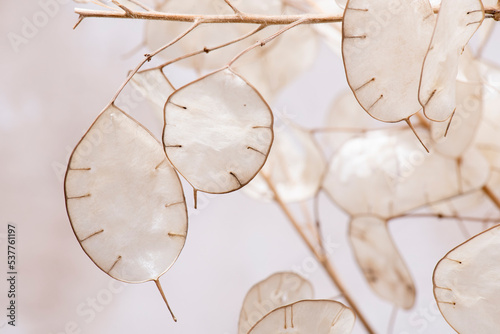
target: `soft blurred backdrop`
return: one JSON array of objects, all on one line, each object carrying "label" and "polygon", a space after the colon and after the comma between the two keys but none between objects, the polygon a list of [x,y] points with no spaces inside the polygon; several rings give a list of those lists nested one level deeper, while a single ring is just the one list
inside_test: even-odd
[{"label": "soft blurred backdrop", "polygon": [[[198,211],[192,209],[191,190],[184,184],[190,208],[190,228],[186,245],[178,261],[161,280],[171,306],[179,319],[178,323],[173,322],[154,284],[127,285],[116,282],[99,270],[84,254],[72,232],[65,210],[63,190],[63,179],[67,161],[73,148],[98,114],[109,101],[128,73],[140,60],[145,49],[123,57],[141,43],[143,36],[143,22],[129,20],[87,19],[75,30],[71,30],[78,18],[73,11],[75,6],[82,6],[69,1],[3,1],[0,6],[0,246],[0,333],[68,334],[73,333],[182,333],[235,334],[242,300],[251,285],[277,271],[290,270],[298,271],[313,282],[317,297],[328,298],[337,295],[336,291],[278,208],[273,203],[263,203],[250,198],[241,192],[218,196],[200,195]],[[398,313],[394,333],[454,333],[437,312],[432,293],[432,271],[438,260],[450,249],[465,239],[453,222],[416,219],[400,221],[391,225],[396,242],[409,265],[418,287],[417,304],[412,311]],[[315,65],[288,87],[273,104],[273,109],[306,126],[321,126],[332,99],[347,88],[342,62],[323,44]],[[373,326],[385,333],[393,307],[379,299],[370,291],[355,263],[346,239],[347,217],[322,195],[320,201],[325,237],[337,246],[331,259]],[[15,328],[6,325],[6,235],[8,222],[17,225],[18,295],[17,323]],[[142,100],[131,112],[158,135],[161,128],[159,121],[147,112],[149,104]],[[500,48],[491,45],[486,51],[490,59],[499,58]],[[172,77],[186,75],[186,70],[172,70]],[[12,33],[26,37],[12,44]],[[354,333],[364,333],[358,324]],[[497,27],[493,40],[500,37]],[[46,3],[57,3],[47,10]],[[35,20],[39,27],[29,27]],[[477,230],[468,226],[470,234]]]}]

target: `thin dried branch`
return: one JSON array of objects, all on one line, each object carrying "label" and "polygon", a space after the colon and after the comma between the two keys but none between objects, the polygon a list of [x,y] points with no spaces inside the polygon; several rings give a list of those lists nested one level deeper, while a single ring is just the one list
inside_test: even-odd
[{"label": "thin dried branch", "polygon": [[327,258],[318,252],[318,248],[307,237],[300,225],[291,212],[286,204],[282,201],[269,177],[261,173],[262,177],[266,181],[268,186],[274,194],[274,198],[276,202],[280,207],[315,257],[325,270],[332,281],[339,291],[344,297],[346,301],[353,310],[366,330],[370,334],[374,334],[375,332],[364,316],[346,288],[338,276],[337,272]]},{"label": "thin dried branch", "polygon": [[198,26],[199,26],[200,22],[196,21],[185,31],[176,38],[167,44],[156,51],[150,54],[146,54],[144,59],[134,70],[129,73],[129,75],[125,81],[120,87],[115,95],[109,104],[109,105],[113,105],[116,100],[125,87],[130,81],[137,72],[141,69],[144,64],[148,62],[156,55],[165,49],[171,46],[179,41],[183,38]]},{"label": "thin dried branch", "polygon": [[242,12],[233,5],[230,0],[224,0],[227,5],[233,10],[235,14],[242,16],[245,14]]},{"label": "thin dried branch", "polygon": [[434,218],[450,220],[459,220],[473,222],[478,222],[485,223],[489,222],[496,223],[500,223],[500,218],[485,218],[481,217],[461,216],[458,214],[453,215],[433,214],[429,213],[429,214],[424,213],[420,214],[417,213],[413,214],[405,214],[397,216],[392,218],[391,221],[401,218]]},{"label": "thin dried branch", "polygon": [[233,58],[228,64],[228,67],[233,66],[231,65],[244,55],[254,49],[260,46],[261,47],[265,46],[265,45],[281,35],[285,32],[295,27],[305,23],[307,21],[306,17],[301,19],[297,20],[281,29],[272,35],[256,43],[244,50]]},{"label": "thin dried branch", "polygon": [[75,13],[87,18],[93,17],[100,18],[111,18],[134,19],[185,22],[193,22],[202,20],[206,23],[243,23],[265,25],[286,25],[291,24],[300,20],[304,20],[304,23],[313,24],[325,23],[342,22],[342,15],[328,15],[322,14],[308,15],[256,15],[248,14],[240,15],[236,14],[232,15],[207,15],[179,14],[156,12],[141,12],[130,10],[130,13],[124,12],[117,12],[92,10],[76,8]]},{"label": "thin dried branch", "polygon": [[178,57],[174,59],[161,64],[154,68],[162,69],[170,65],[183,60],[202,54],[206,54],[223,48],[239,42],[248,38],[254,35],[264,29],[267,25],[260,25],[260,26],[246,34],[238,38],[223,44],[213,47],[204,47],[204,48],[194,52]]},{"label": "thin dried branch", "polygon": [[155,10],[151,8],[141,2],[137,0],[127,0],[130,2],[142,8],[147,11],[153,11]]}]

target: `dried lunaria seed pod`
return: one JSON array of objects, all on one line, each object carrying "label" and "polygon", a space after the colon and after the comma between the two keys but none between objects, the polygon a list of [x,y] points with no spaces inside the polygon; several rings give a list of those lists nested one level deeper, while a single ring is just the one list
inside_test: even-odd
[{"label": "dried lunaria seed pod", "polygon": [[433,36],[423,66],[419,91],[419,100],[423,108],[425,116],[431,120],[441,122],[449,119],[456,110],[456,82],[458,71],[459,58],[470,39],[480,26],[484,18],[484,10],[481,0],[442,0]]},{"label": "dried lunaria seed pod", "polygon": [[168,158],[174,166],[196,190],[211,193],[226,193],[239,189],[248,183],[259,171],[266,161],[273,139],[273,116],[269,106],[257,91],[241,77],[227,67],[201,78],[179,89],[169,97],[165,107],[165,125],[163,137],[164,148]]},{"label": "dried lunaria seed pod", "polygon": [[[288,203],[308,200],[315,196],[320,187],[326,167],[326,161],[312,134],[298,126],[291,123],[276,132],[272,148],[267,161],[261,171],[269,180],[274,186],[278,195],[283,202]],[[266,182],[259,173],[255,178],[244,190],[246,193],[255,198],[271,200],[275,195],[269,188]]]},{"label": "dried lunaria seed pod", "polygon": [[68,214],[74,232],[84,251],[99,268],[112,277],[125,282],[136,283],[155,281],[164,299],[165,297],[158,280],[175,262],[185,243],[187,232],[187,211],[182,187],[177,174],[166,158],[161,145],[150,133],[134,120],[113,105],[103,111],[76,147],[69,162],[65,182],[65,195]]},{"label": "dried lunaria seed pod", "polygon": [[132,78],[131,83],[142,95],[152,103],[156,114],[159,118],[163,120],[164,114],[164,106],[169,96],[174,92],[174,88],[161,69],[157,68],[155,68],[137,72]]},{"label": "dried lunaria seed pod", "polygon": [[497,312],[500,307],[500,287],[498,283],[500,254],[500,226],[496,226],[483,232],[450,251],[436,266],[433,277],[435,299],[442,314],[448,323],[460,334],[497,333],[500,327],[500,319]]},{"label": "dried lunaria seed pod", "polygon": [[407,119],[422,109],[418,99],[418,90],[423,61],[429,45],[435,24],[435,17],[428,0],[400,1],[396,6],[390,5],[384,0],[350,0],[347,4],[344,15],[343,24],[343,52],[346,74],[349,84],[361,106],[374,118],[387,122],[395,122]]},{"label": "dried lunaria seed pod", "polygon": [[330,300],[304,300],[293,304],[281,307],[271,312],[257,323],[247,334],[263,334],[288,332],[292,333],[325,334],[348,334],[352,331],[355,321],[355,315],[349,308],[338,302]]},{"label": "dried lunaria seed pod", "polygon": [[279,307],[302,300],[308,299],[312,299],[314,296],[313,288],[310,282],[306,280],[299,275],[291,272],[282,272],[274,274],[253,286],[249,291],[244,300],[239,319],[238,334],[247,334],[252,327],[267,314]]},{"label": "dried lunaria seed pod", "polygon": [[388,218],[483,187],[490,175],[490,168],[487,162],[476,149],[472,148],[467,151],[458,159],[447,158],[436,152],[432,154],[424,153],[413,139],[413,133],[408,129],[403,130],[377,131],[347,141],[332,159],[323,183],[323,187],[332,200],[352,216],[363,215],[374,215],[383,218]]},{"label": "dried lunaria seed pod", "polygon": [[373,216],[360,216],[352,219],[350,223],[349,236],[356,259],[367,281],[373,290],[382,298],[401,308],[408,309],[414,305],[415,299],[415,287],[411,276],[408,269],[390,235],[386,221]]}]

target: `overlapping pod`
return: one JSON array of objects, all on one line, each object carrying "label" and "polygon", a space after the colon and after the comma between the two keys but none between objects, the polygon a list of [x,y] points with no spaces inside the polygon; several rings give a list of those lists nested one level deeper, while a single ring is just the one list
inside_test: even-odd
[{"label": "overlapping pod", "polygon": [[389,4],[384,0],[349,0],[345,9],[343,23],[343,42],[342,47],[345,69],[348,83],[362,107],[373,117],[379,120],[387,122],[396,122],[407,119],[422,109],[418,99],[418,91],[423,61],[429,45],[435,24],[435,17],[428,0],[404,0]]},{"label": "overlapping pod", "polygon": [[332,160],[324,180],[323,186],[328,195],[342,208],[352,216],[363,215],[374,215],[383,218],[389,218],[429,204],[481,188],[488,180],[490,167],[487,162],[475,148],[466,151],[459,160],[446,157],[438,153],[428,154],[423,153],[418,145],[413,139],[413,133],[408,129],[404,130],[377,131],[352,139],[345,143]]},{"label": "overlapping pod", "polygon": [[442,314],[448,323],[460,334],[491,333],[497,333],[500,326],[500,319],[497,312],[500,307],[500,288],[498,284],[500,253],[500,229],[498,225],[488,230],[483,232],[450,251],[436,266],[433,277],[435,299]]},{"label": "overlapping pod", "polygon": [[260,320],[270,312],[279,307],[302,300],[313,298],[314,292],[311,283],[303,278],[299,275],[291,272],[283,272],[274,274],[253,286],[249,291],[246,296],[243,303],[239,319],[238,334],[247,334],[252,327]]},{"label": "overlapping pod", "polygon": [[274,310],[258,322],[247,334],[264,334],[286,332],[324,334],[350,334],[355,324],[355,315],[349,308],[338,302],[330,300],[303,300]]},{"label": "overlapping pod", "polygon": [[258,92],[241,77],[228,67],[201,78],[177,90],[169,98],[165,106],[165,124],[163,136],[164,147],[168,158],[173,165],[187,180],[195,190],[211,193],[227,193],[241,188],[254,178],[266,161],[273,139],[273,116],[270,108]]},{"label": "overlapping pod", "polygon": [[353,218],[350,223],[349,230],[349,238],[357,261],[367,281],[373,290],[382,298],[403,309],[409,309],[414,305],[416,292],[413,280],[406,265],[401,256],[388,230],[387,221],[374,216],[359,216]]},{"label": "overlapping pod", "polygon": [[320,188],[324,173],[326,169],[326,161],[321,150],[313,137],[311,133],[294,124],[289,125],[281,128],[275,135],[275,139],[268,159],[261,171],[249,185],[244,188],[244,191],[251,196],[261,199],[273,199],[274,195],[263,178],[261,174],[265,175],[273,185],[278,195],[283,202],[287,203],[305,201],[314,197]]},{"label": "overlapping pod", "polygon": [[458,71],[459,58],[470,39],[480,26],[484,18],[484,10],[481,0],[442,0],[433,36],[423,66],[419,90],[419,100],[423,108],[425,116],[431,120],[440,122],[449,119],[456,110],[456,82]]},{"label": "overlapping pod", "polygon": [[68,214],[75,234],[84,251],[99,268],[111,277],[125,282],[136,283],[155,281],[160,289],[158,280],[174,263],[182,250],[187,236],[187,211],[182,187],[175,171],[166,158],[160,144],[149,132],[118,108],[111,106],[103,111],[76,147],[69,162],[65,182],[65,195]]}]

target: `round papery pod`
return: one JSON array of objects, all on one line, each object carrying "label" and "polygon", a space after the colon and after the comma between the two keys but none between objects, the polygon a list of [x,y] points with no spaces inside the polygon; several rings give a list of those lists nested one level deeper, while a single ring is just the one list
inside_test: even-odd
[{"label": "round papery pod", "polygon": [[498,284],[500,253],[500,226],[496,226],[477,235],[449,252],[436,266],[433,277],[434,295],[440,311],[448,323],[460,334],[497,333],[500,326],[500,319],[497,312],[500,307],[500,288]]},{"label": "round papery pod", "polygon": [[97,266],[111,277],[125,282],[134,283],[156,280],[172,266],[183,248],[187,234],[187,211],[181,183],[175,171],[166,158],[159,142],[144,128],[118,108],[111,106],[104,110],[78,144],[71,156],[65,180],[65,196],[68,215],[75,235],[85,252]]},{"label": "round papery pod", "polygon": [[412,277],[391,236],[386,221],[377,217],[371,216],[359,216],[353,218],[350,223],[349,232],[349,239],[358,264],[371,288],[375,292],[382,298],[400,308],[409,309],[415,304],[415,286]]},{"label": "round papery pod", "polygon": [[170,96],[165,106],[165,124],[163,136],[164,147],[168,158],[177,171],[197,190],[209,193],[226,193],[240,189],[253,179],[265,163],[273,140],[273,116],[270,108],[259,93],[247,82],[228,67],[201,78],[179,89]]},{"label": "round papery pod", "polygon": [[[307,200],[315,196],[320,187],[326,167],[326,161],[312,134],[296,125],[290,123],[276,132],[272,148],[267,161],[261,171],[269,180],[273,185],[281,200],[286,203],[298,202]],[[259,199],[272,200],[274,195],[268,186],[266,182],[259,173],[252,182],[250,182],[243,190],[250,196]]]},{"label": "round papery pod", "polygon": [[[202,24],[183,38],[181,42],[175,44],[159,54],[165,58],[172,59],[199,50],[204,47],[211,48],[234,40],[254,30],[257,26],[253,24]],[[208,70],[213,70],[222,66],[232,59],[236,54],[278,28],[271,27],[245,40],[223,48],[212,53],[190,58],[179,63],[199,71]],[[185,14],[214,15],[234,15],[233,10],[222,0],[167,0],[156,9],[161,12]],[[165,45],[170,41],[175,39],[190,27],[193,23],[177,22],[156,22],[149,20],[146,25],[146,44],[149,50],[156,50]],[[246,14],[267,15],[280,15],[283,8],[281,0],[244,0],[235,3],[236,7]]]},{"label": "round papery pod", "polygon": [[280,333],[287,332],[305,334],[347,334],[351,333],[355,323],[355,315],[349,308],[338,302],[330,300],[305,300],[278,308],[267,315],[256,324],[247,334],[259,334]]},{"label": "round papery pod", "polygon": [[471,38],[481,24],[484,18],[484,10],[480,0],[442,0],[437,18],[436,24],[431,42],[423,64],[419,90],[419,101],[423,108],[425,116],[432,121],[442,122],[448,120],[453,114],[457,106],[457,98],[460,93],[456,91],[456,81],[458,70],[459,58]]},{"label": "round papery pod", "polygon": [[383,218],[388,218],[483,187],[487,181],[490,172],[488,163],[476,149],[470,149],[459,160],[447,158],[437,153],[427,154],[415,139],[411,130],[377,131],[352,139],[345,143],[331,161],[323,183],[323,187],[332,200],[352,216],[365,215],[374,215]]},{"label": "round papery pod", "polygon": [[384,0],[349,0],[345,9],[343,21],[343,39],[342,50],[347,80],[359,103],[372,117],[385,122],[396,122],[408,119],[420,110],[421,106],[418,100],[418,92],[423,61],[427,52],[434,28],[435,18],[428,0],[402,1],[396,6],[391,6]]},{"label": "round papery pod", "polygon": [[310,299],[314,297],[314,292],[311,283],[303,278],[299,275],[291,272],[280,272],[272,275],[266,279],[258,283],[251,288],[245,297],[240,314],[238,334],[247,334],[250,329],[261,319],[270,312],[279,307],[305,299]]}]

